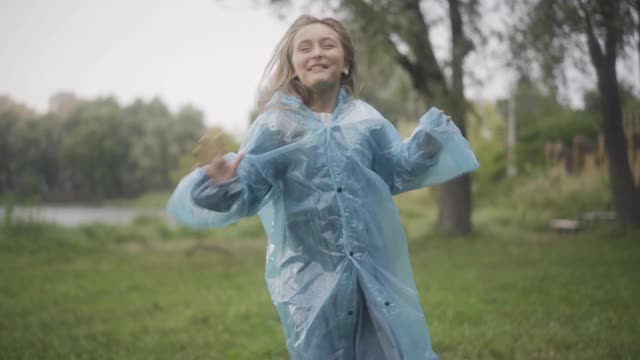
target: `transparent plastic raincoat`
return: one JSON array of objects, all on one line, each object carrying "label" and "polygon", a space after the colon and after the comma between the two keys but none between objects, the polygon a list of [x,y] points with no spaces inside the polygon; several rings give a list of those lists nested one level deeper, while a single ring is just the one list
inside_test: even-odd
[{"label": "transparent plastic raincoat", "polygon": [[[394,127],[366,102],[355,99],[342,88],[332,122],[326,125],[295,96],[280,92],[273,97],[252,125],[240,151],[248,152],[238,168],[238,176],[223,183],[215,183],[207,177],[203,168],[196,169],[181,181],[170,200],[168,210],[180,222],[193,227],[219,227],[258,213],[268,236],[266,256],[266,283],[282,323],[291,359],[310,360],[400,360],[438,359],[432,349],[428,331],[411,270],[406,239],[392,195],[413,189],[440,183],[476,169],[478,164],[468,144],[457,127],[434,107],[424,114],[412,135],[404,142]],[[229,161],[236,155],[227,154]]]}]

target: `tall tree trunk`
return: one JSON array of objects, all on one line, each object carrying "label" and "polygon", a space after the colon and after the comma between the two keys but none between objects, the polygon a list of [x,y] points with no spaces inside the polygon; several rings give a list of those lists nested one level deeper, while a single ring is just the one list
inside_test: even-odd
[{"label": "tall tree trunk", "polygon": [[[466,136],[465,116],[466,112],[466,104],[463,79],[464,73],[463,66],[464,58],[470,50],[470,43],[464,35],[458,0],[449,0],[449,8],[452,36],[452,70],[451,89],[449,93],[446,110],[463,134]],[[446,183],[441,186],[438,199],[439,203],[439,210],[437,224],[438,228],[444,231],[451,231],[467,235],[472,230],[470,218],[471,212],[471,180],[469,175],[464,175]]]},{"label": "tall tree trunk", "polygon": [[602,4],[603,14],[606,20],[603,46],[602,48],[594,30],[590,12],[582,2],[579,2],[585,21],[585,26],[590,57],[596,71],[601,107],[605,144],[607,153],[609,177],[611,184],[613,203],[619,221],[623,226],[640,227],[640,191],[635,187],[627,153],[627,147],[622,120],[622,113],[616,69],[618,40],[621,30],[615,20],[619,4],[618,2],[607,2]]},{"label": "tall tree trunk", "polygon": [[620,222],[625,226],[640,227],[640,194],[634,183],[630,169],[626,142],[622,120],[622,112],[615,62],[606,61],[597,69],[598,85],[600,95],[605,145],[607,150],[608,168],[612,191],[614,207]]}]

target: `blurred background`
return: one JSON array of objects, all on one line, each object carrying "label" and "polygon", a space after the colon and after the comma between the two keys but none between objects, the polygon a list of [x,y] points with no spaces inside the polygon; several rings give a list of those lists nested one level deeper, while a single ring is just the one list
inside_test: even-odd
[{"label": "blurred background", "polygon": [[163,210],[173,188],[195,163],[191,151],[201,136],[223,134],[227,151],[235,151],[256,115],[255,103],[262,74],[275,46],[293,20],[301,14],[337,17],[349,27],[357,43],[358,95],[379,109],[406,138],[416,126],[418,118],[432,105],[446,110],[466,135],[481,165],[479,170],[438,187],[415,191],[395,197],[410,244],[413,269],[437,352],[447,359],[640,359],[640,304],[640,229],[640,1],[551,0],[335,0],[324,2],[297,0],[203,0],[183,2],[139,0],[102,2],[25,0],[0,2],[0,283],[0,359],[121,358],[176,359],[283,359],[288,357],[278,318],[263,284],[265,236],[258,218],[248,218],[224,229],[194,230],[177,225]]}]

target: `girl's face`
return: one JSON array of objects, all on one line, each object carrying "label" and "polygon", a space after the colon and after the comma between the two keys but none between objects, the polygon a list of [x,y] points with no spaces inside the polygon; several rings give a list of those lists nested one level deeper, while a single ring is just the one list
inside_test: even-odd
[{"label": "girl's face", "polygon": [[316,23],[302,27],[295,35],[293,41],[292,57],[291,59],[295,73],[304,87],[313,91],[320,91],[337,87],[340,85],[341,74],[346,68],[344,56],[344,51],[338,34],[329,27],[323,24]]}]

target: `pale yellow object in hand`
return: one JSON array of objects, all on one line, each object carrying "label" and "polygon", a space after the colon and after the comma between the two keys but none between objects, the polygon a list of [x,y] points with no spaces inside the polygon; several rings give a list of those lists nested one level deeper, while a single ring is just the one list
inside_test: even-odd
[{"label": "pale yellow object in hand", "polygon": [[214,157],[225,155],[225,147],[224,138],[222,133],[212,135],[210,134],[205,135],[199,139],[197,144],[192,153],[197,162],[193,165],[193,169],[209,164]]}]

